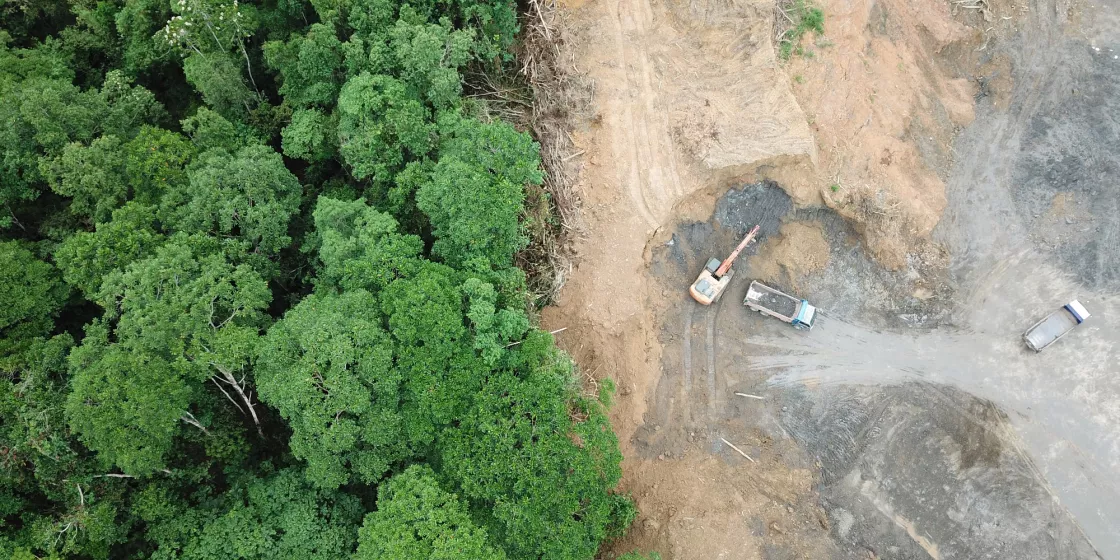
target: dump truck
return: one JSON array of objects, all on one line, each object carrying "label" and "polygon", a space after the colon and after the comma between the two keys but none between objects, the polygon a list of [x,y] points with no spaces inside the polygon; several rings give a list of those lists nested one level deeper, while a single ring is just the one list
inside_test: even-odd
[{"label": "dump truck", "polygon": [[1027,329],[1023,335],[1023,339],[1028,347],[1036,352],[1040,352],[1082,323],[1091,315],[1079,301],[1073,300],[1056,311],[1050,314]]},{"label": "dump truck", "polygon": [[710,259],[705,267],[689,289],[690,295],[698,302],[704,305],[708,305],[719,300],[723,292],[729,284],[734,275],[734,270],[731,269],[732,265],[741,252],[754,238],[760,229],[757,224],[744,238],[728,257],[722,262],[714,258]]},{"label": "dump truck", "polygon": [[743,303],[747,307],[758,312],[778,319],[799,329],[810,330],[813,326],[817,313],[816,308],[807,301],[792,296],[753,280],[750,285]]}]

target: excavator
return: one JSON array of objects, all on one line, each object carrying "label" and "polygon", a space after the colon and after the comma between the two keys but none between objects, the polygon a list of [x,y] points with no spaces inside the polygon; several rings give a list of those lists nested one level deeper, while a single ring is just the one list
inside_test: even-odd
[{"label": "excavator", "polygon": [[720,299],[724,290],[729,284],[735,272],[731,268],[733,263],[742,251],[752,241],[761,227],[757,224],[744,238],[731,254],[722,262],[715,258],[709,259],[704,269],[689,289],[690,295],[698,302],[704,305],[708,305]]}]

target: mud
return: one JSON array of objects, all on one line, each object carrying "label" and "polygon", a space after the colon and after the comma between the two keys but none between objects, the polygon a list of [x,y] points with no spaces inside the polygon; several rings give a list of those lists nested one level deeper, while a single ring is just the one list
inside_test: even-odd
[{"label": "mud", "polygon": [[[654,250],[650,269],[665,283],[667,296],[700,268],[712,247],[730,247],[762,210],[786,210],[782,220],[820,224],[832,251],[826,268],[800,278],[800,295],[823,307],[825,316],[807,336],[774,319],[747,312],[741,305],[751,270],[712,308],[702,308],[681,296],[662,322],[662,373],[645,423],[634,441],[641,455],[664,461],[707,450],[735,459],[719,438],[727,438],[762,463],[761,471],[812,467],[817,476],[815,501],[829,521],[815,529],[830,537],[829,558],[1096,558],[1094,547],[1078,523],[1096,525],[1098,537],[1107,542],[1107,523],[1120,519],[1114,512],[1075,518],[1063,504],[1065,499],[1085,499],[1088,490],[1108,499],[1116,460],[1112,418],[1091,418],[1076,399],[1092,398],[1099,417],[1120,393],[1109,381],[1111,364],[1118,363],[1110,348],[1089,338],[1091,351],[1103,353],[1100,370],[1087,375],[1084,363],[1063,367],[1087,340],[1071,336],[1067,348],[1041,355],[1026,352],[1019,341],[1020,327],[1032,322],[1028,310],[1046,310],[1046,285],[1065,292],[1075,286],[1060,274],[1047,276],[1039,263],[1020,254],[973,288],[914,298],[914,274],[885,271],[868,258],[859,238],[830,210],[793,210],[775,184],[760,183],[728,191],[710,221],[682,223],[670,241]],[[1061,448],[1079,451],[1074,477],[1054,477],[1065,468]],[[771,216],[763,225],[762,245],[781,228]],[[1110,315],[1111,303],[1083,300]],[[1091,387],[1105,391],[1091,396],[1076,389]],[[1106,510],[1115,502],[1105,498],[1094,506]],[[1004,317],[997,326],[977,318]],[[1100,323],[1087,336],[1111,329]],[[1020,279],[1029,268],[1037,282]],[[821,536],[810,531],[800,537],[811,540]],[[1063,389],[1081,396],[1066,399]]]}]

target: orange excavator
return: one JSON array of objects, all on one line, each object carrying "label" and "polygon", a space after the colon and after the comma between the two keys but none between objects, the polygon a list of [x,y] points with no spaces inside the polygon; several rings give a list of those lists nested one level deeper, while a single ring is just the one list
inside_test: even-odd
[{"label": "orange excavator", "polygon": [[708,305],[719,300],[724,290],[729,284],[735,272],[731,269],[733,263],[742,251],[752,241],[761,227],[756,225],[744,238],[731,254],[722,262],[714,258],[710,259],[704,269],[689,290],[690,294],[695,300],[704,305]]}]

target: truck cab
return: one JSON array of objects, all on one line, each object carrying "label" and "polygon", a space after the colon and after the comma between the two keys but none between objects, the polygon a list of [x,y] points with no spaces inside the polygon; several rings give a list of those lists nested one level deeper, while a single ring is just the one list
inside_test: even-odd
[{"label": "truck cab", "polygon": [[789,322],[796,328],[806,330],[811,330],[816,316],[816,308],[806,300],[801,300],[796,316]]}]

